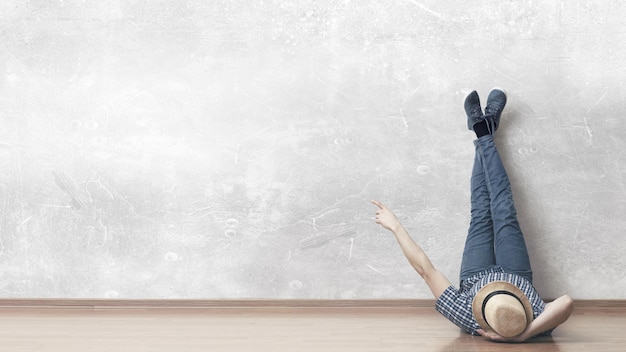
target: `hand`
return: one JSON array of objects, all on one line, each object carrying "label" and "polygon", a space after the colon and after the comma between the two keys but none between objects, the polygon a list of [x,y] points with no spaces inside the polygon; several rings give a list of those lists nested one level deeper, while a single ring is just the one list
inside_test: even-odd
[{"label": "hand", "polygon": [[500,342],[523,342],[524,340],[522,337],[523,334],[515,337],[509,337],[511,338],[504,337],[500,335],[495,332],[488,332],[482,329],[478,329],[477,332],[483,336],[488,338],[493,341]]},{"label": "hand", "polygon": [[370,202],[378,207],[378,209],[376,212],[376,223],[381,225],[384,228],[390,231],[394,232],[401,227],[401,224],[395,215],[388,207],[384,205],[381,202],[374,200]]}]

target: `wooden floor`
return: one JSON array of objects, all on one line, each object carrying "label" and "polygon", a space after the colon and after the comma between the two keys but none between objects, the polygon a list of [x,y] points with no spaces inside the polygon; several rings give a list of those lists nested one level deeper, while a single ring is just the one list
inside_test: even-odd
[{"label": "wooden floor", "polygon": [[0,350],[9,352],[88,351],[92,352],[103,351],[174,351],[178,352],[193,351],[362,351],[519,351],[626,351],[626,307],[578,307],[569,321],[557,330],[552,338],[514,345],[492,343],[481,337],[473,337],[462,333],[431,307],[339,308],[335,307],[315,308],[227,308],[173,309],[155,308],[147,309],[109,308],[105,309],[73,308],[0,308]]}]

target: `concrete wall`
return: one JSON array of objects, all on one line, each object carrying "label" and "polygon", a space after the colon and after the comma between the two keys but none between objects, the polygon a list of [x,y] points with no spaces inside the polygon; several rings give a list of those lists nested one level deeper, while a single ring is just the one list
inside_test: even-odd
[{"label": "concrete wall", "polygon": [[403,257],[393,237],[374,223],[371,199],[379,199],[392,207],[438,268],[457,283],[462,249],[469,221],[469,179],[473,153],[473,134],[467,130],[462,104],[465,94],[476,88],[484,99],[492,86],[503,86],[510,96],[496,139],[512,182],[520,223],[525,233],[540,295],[548,298],[567,293],[578,299],[626,299],[625,259],[626,201],[626,126],[624,121],[626,66],[626,4],[621,1],[349,1],[226,1],[174,0],[30,1],[4,0],[0,5],[0,297],[147,298],[328,298],[332,299],[429,298],[431,293]]}]

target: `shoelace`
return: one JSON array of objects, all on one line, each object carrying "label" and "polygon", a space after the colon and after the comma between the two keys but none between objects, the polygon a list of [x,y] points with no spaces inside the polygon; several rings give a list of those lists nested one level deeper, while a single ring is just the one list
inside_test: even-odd
[{"label": "shoelace", "polygon": [[489,115],[485,115],[484,118],[487,124],[487,128],[489,132],[489,133],[493,135],[497,128],[495,118],[498,114],[500,109],[494,108]]}]

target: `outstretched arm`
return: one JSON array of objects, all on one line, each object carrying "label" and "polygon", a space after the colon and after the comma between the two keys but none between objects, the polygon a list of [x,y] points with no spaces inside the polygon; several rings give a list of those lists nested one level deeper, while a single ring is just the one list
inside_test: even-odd
[{"label": "outstretched arm", "polygon": [[436,299],[451,285],[450,281],[440,272],[436,269],[420,246],[413,240],[392,211],[387,207],[378,201],[372,200],[372,203],[378,207],[376,214],[376,222],[386,229],[393,233],[401,248],[405,256],[411,265],[424,280],[429,287]]},{"label": "outstretched arm", "polygon": [[522,342],[541,333],[555,328],[567,320],[571,314],[574,308],[573,299],[566,295],[564,295],[547,304],[544,311],[535,319],[531,323],[521,335],[512,339],[506,339],[495,333],[489,333],[482,330],[478,330],[479,333],[495,341],[510,342]]}]

